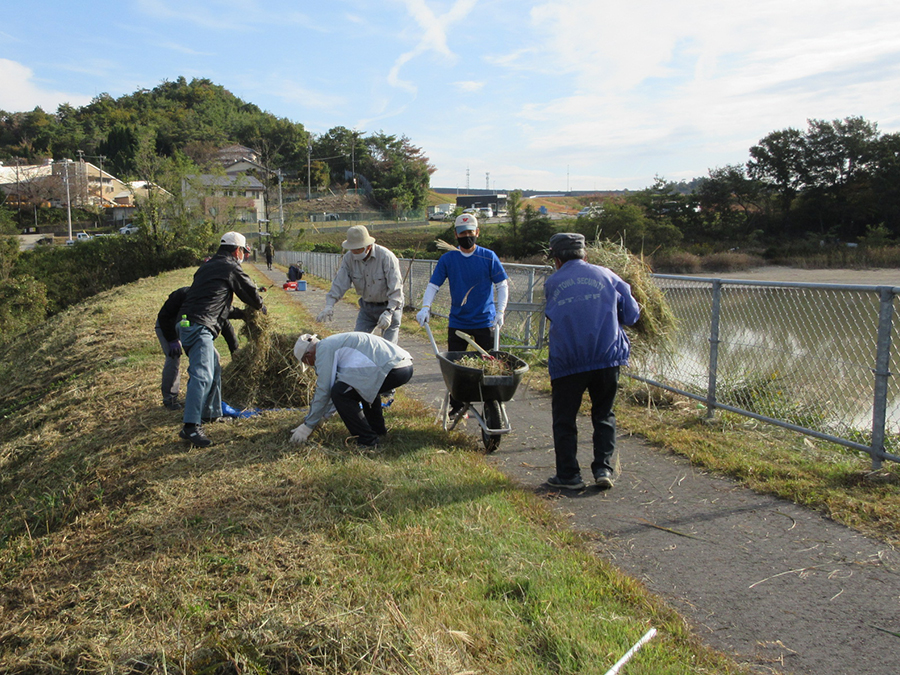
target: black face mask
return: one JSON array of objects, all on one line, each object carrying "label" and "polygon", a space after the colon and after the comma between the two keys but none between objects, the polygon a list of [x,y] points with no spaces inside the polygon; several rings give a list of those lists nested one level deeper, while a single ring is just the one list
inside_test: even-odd
[{"label": "black face mask", "polygon": [[475,245],[476,241],[476,236],[472,235],[456,237],[460,248],[465,249],[470,249]]}]

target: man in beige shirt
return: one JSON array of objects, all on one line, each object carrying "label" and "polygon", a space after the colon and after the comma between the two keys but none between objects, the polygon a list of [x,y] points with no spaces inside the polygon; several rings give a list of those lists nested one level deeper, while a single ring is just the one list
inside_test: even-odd
[{"label": "man in beige shirt", "polygon": [[341,245],[347,250],[327,295],[324,309],[315,317],[319,323],[333,320],[333,308],[352,285],[360,297],[355,331],[370,333],[377,329],[381,330],[384,338],[393,343],[397,343],[404,302],[399,262],[396,256],[387,248],[377,245],[365,226],[353,226],[348,229],[346,240]]}]

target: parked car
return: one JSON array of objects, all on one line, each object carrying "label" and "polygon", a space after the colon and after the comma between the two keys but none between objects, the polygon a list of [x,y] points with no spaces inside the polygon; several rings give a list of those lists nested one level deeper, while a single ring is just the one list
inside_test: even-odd
[{"label": "parked car", "polygon": [[603,210],[602,206],[589,206],[585,207],[578,212],[577,217],[595,217],[601,215]]},{"label": "parked car", "polygon": [[429,220],[437,221],[444,220],[448,217],[448,213],[441,211],[436,211],[429,216]]},{"label": "parked car", "polygon": [[491,207],[480,207],[477,211],[477,215],[481,217],[487,218],[491,218],[494,216],[493,211]]},{"label": "parked car", "polygon": [[139,227],[135,225],[129,224],[119,229],[119,233],[125,235],[135,233],[139,231]]}]

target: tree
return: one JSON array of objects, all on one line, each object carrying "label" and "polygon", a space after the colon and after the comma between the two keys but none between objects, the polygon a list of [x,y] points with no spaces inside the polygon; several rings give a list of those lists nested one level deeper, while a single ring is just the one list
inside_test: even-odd
[{"label": "tree", "polygon": [[749,177],[745,165],[725,165],[727,166],[709,170],[709,177],[701,181],[697,189],[697,197],[701,210],[700,215],[701,229],[696,232],[683,233],[692,239],[725,242],[746,239],[762,224],[768,214],[768,202],[766,198],[766,192],[762,183]]},{"label": "tree", "polygon": [[792,128],[770,133],[756,145],[750,148],[751,158],[747,164],[749,178],[774,186],[780,201],[780,211],[786,219],[794,200],[804,184],[805,169],[804,162],[806,156],[803,136],[801,132]]}]

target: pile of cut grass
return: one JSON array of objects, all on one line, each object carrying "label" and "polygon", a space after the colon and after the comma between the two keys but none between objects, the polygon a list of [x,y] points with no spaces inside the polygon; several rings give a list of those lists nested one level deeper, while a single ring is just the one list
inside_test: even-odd
[{"label": "pile of cut grass", "polygon": [[244,310],[245,318],[240,334],[246,339],[245,344],[232,355],[231,363],[222,370],[223,397],[232,405],[244,409],[299,408],[309,405],[315,389],[315,375],[311,369],[304,372],[293,354],[294,344],[301,333],[285,333],[277,332],[275,323],[263,313],[248,307]]},{"label": "pile of cut grass", "polygon": [[632,353],[638,358],[652,352],[670,353],[676,319],[662,291],[652,278],[652,270],[643,258],[633,254],[620,244],[608,240],[591,243],[586,247],[587,261],[610,269],[630,285],[632,294],[640,306],[642,314],[635,325],[626,329],[631,339]]}]

